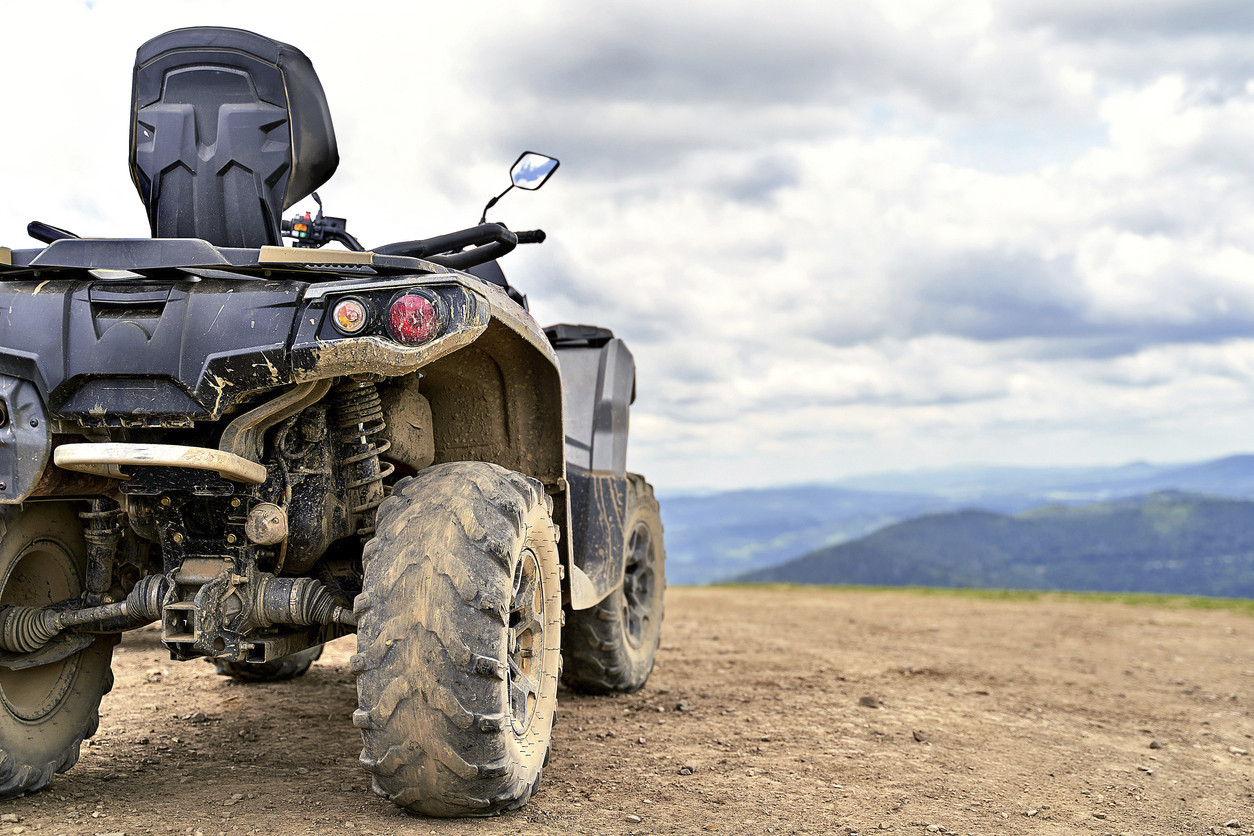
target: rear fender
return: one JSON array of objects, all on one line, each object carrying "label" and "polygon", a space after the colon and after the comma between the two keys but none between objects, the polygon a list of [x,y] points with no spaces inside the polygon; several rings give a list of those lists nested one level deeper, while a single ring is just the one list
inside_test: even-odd
[{"label": "rear fender", "polygon": [[558,542],[567,570],[567,596],[574,602],[588,601],[592,584],[572,561],[572,533],[564,447],[562,383],[554,350],[531,316],[494,286],[484,284],[474,289],[486,299],[490,313],[486,328],[471,342],[422,366],[419,373],[395,379],[385,389],[383,402],[388,425],[398,425],[430,410],[432,462],[487,461],[540,480],[553,501],[553,518],[563,535]]}]

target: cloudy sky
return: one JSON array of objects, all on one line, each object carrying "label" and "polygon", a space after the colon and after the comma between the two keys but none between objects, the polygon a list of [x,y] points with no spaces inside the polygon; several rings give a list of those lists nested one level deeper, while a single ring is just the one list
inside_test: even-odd
[{"label": "cloudy sky", "polygon": [[36,218],[89,235],[145,236],[146,222],[126,168],[127,114],[134,49],[167,28],[210,23],[248,28],[294,44],[311,57],[326,89],[339,138],[341,169],[319,194],[367,246],[470,226],[523,148],[560,156],[562,168],[540,193],[509,195],[491,215],[517,228],[544,227],[550,243],[513,254],[504,265],[541,320],[604,324],[628,341],[639,363],[630,464],[667,490],[826,480],[857,473],[970,463],[1067,464],[1189,460],[1254,449],[1254,6],[1246,0],[885,0],[861,2],[666,2],[398,3],[0,2],[7,42],[0,59],[6,114],[0,136],[0,245],[26,247],[25,223]]}]

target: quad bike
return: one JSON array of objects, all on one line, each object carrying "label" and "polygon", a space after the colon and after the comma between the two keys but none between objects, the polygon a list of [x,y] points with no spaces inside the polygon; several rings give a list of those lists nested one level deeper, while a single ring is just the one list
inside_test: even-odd
[{"label": "quad bike", "polygon": [[[208,659],[237,680],[273,680],[302,675],[330,639],[355,632],[362,762],[379,794],[410,810],[437,816],[491,815],[523,805],[538,785],[548,754],[563,655],[568,685],[591,692],[631,692],[645,684],[658,646],[664,585],[662,529],[651,487],[625,468],[628,410],[636,389],[633,356],[609,330],[587,326],[539,328],[495,261],[517,245],[545,237],[485,221],[456,233],[364,249],[339,217],[282,214],[331,177],[339,158],[325,96],[309,60],[293,47],[241,30],[204,27],[167,32],[139,48],[133,82],[130,169],[151,223],[151,239],[86,239],[38,222],[28,230],[47,247],[0,253],[0,798],[38,790],[77,761],[80,743],[96,731],[100,698],[111,687],[110,656],[122,633],[157,621],[173,660]],[[513,168],[511,188],[539,188],[557,166],[555,159],[527,152]]]}]

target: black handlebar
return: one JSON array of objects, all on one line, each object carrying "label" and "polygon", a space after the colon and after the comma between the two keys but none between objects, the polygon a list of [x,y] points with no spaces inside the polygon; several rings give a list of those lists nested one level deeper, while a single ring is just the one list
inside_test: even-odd
[{"label": "black handlebar", "polygon": [[[449,268],[462,270],[501,257],[514,249],[520,242],[520,237],[500,224],[486,223],[455,232],[430,238],[399,242],[374,248],[374,253],[386,255],[397,255],[422,258]],[[467,247],[474,248],[464,252]]]},{"label": "black handlebar", "polygon": [[[473,227],[431,238],[397,242],[374,248],[373,253],[421,258],[449,268],[463,270],[498,259],[511,251],[519,244],[541,243],[547,238],[543,230],[513,232],[500,223],[481,223]],[[355,237],[346,232],[346,219],[326,216],[320,210],[315,218],[309,214],[280,222],[283,236],[295,239],[293,243],[295,247],[320,247],[331,241],[338,241],[351,250],[360,251],[364,249]]]}]

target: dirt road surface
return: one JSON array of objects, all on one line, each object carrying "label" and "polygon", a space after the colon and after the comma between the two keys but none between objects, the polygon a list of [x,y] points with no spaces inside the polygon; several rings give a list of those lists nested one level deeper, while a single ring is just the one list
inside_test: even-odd
[{"label": "dirt road surface", "polygon": [[351,637],[333,644],[303,680],[239,686],[201,662],[171,663],[151,629],[129,635],[114,655],[117,686],[104,700],[100,731],[75,768],[35,796],[0,804],[0,834],[441,834],[697,834],[1254,834],[1254,619],[1239,614],[1066,600],[996,601],[890,592],[672,588],[658,666],[644,692],[619,698],[588,698],[563,691],[551,762],[541,791],[523,811],[488,821],[439,821],[407,815],[372,794],[357,761],[360,739],[349,718],[356,705]]}]

